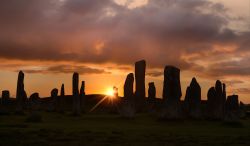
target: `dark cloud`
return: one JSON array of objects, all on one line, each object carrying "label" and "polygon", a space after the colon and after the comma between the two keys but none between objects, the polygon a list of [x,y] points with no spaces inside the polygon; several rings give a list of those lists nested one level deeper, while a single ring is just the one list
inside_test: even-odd
[{"label": "dark cloud", "polygon": [[103,69],[92,68],[85,66],[66,65],[58,65],[56,66],[51,66],[47,68],[37,69],[24,69],[23,71],[27,73],[69,73],[78,72],[80,74],[110,74],[110,72],[106,71]]},{"label": "dark cloud", "polygon": [[218,76],[216,77],[225,76],[250,76],[250,66],[249,64],[250,58],[246,57],[247,58],[240,59],[233,61],[227,61],[216,63],[211,64],[208,68],[207,70],[207,74],[211,76]]}]

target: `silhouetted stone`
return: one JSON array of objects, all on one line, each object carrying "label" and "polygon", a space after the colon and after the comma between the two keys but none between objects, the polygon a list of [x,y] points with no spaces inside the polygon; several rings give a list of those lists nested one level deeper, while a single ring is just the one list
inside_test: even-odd
[{"label": "silhouetted stone", "polygon": [[134,82],[134,77],[133,73],[131,73],[127,75],[124,85],[124,95],[125,101],[119,108],[119,112],[122,117],[127,118],[133,118],[135,115],[135,108],[133,88]]},{"label": "silhouetted stone", "polygon": [[24,89],[24,74],[21,70],[18,75],[17,85],[16,96],[17,105],[16,112],[19,113],[23,113],[23,110],[25,106],[27,99],[27,95]]},{"label": "silhouetted stone", "polygon": [[240,115],[239,104],[238,95],[231,95],[230,97],[229,95],[226,101],[225,108],[225,116],[224,120],[230,122],[235,122],[239,120],[240,119]]},{"label": "silhouetted stone", "polygon": [[80,101],[81,99],[80,103],[82,103],[80,105],[82,110],[84,111],[85,101],[85,94],[86,96],[85,89],[85,81],[82,81],[81,87],[80,90]]},{"label": "silhouetted stone", "polygon": [[39,93],[34,93],[30,96],[29,101],[34,103],[35,102],[39,101],[40,97],[39,98]]},{"label": "silhouetted stone", "polygon": [[189,116],[193,118],[200,118],[201,116],[201,88],[199,84],[198,83],[194,77],[191,82],[189,87],[187,87],[186,95],[185,99],[185,103],[186,111],[188,115]]},{"label": "silhouetted stone", "polygon": [[164,72],[164,77],[163,94],[163,99],[166,101],[173,102],[177,102],[179,101],[181,96],[182,96],[181,90],[180,77],[180,70],[178,68],[171,66],[166,66]]},{"label": "silhouetted stone", "polygon": [[148,91],[148,99],[150,103],[151,101],[151,103],[155,101],[156,99],[156,90],[154,82],[151,82],[147,85],[149,86]]},{"label": "silhouetted stone", "polygon": [[66,98],[65,100],[65,93],[64,84],[62,84],[61,87],[59,100],[58,103],[59,101],[58,105],[59,103],[58,111],[62,113],[63,111],[64,113],[65,102]]},{"label": "silhouetted stone", "polygon": [[55,89],[52,89],[51,93],[51,97],[53,100],[57,100],[56,99],[58,96],[58,89],[54,88]]},{"label": "silhouetted stone", "polygon": [[10,92],[8,90],[4,90],[3,92],[2,90],[2,96],[1,103],[4,105],[8,104],[8,102],[10,99]]},{"label": "silhouetted stone", "polygon": [[74,73],[73,76],[73,81],[72,79],[73,86],[72,84],[73,99],[73,114],[76,115],[80,115],[81,111],[80,103],[81,99],[80,101],[79,88],[79,75],[78,73]]},{"label": "silhouetted stone", "polygon": [[226,111],[238,111],[239,109],[239,104],[238,95],[231,95],[230,97],[229,95],[226,101]]},{"label": "silhouetted stone", "polygon": [[226,86],[223,82],[223,88],[222,97],[223,95],[222,102],[224,102],[225,103],[227,99],[226,95],[227,97],[226,92]]},{"label": "silhouetted stone", "polygon": [[226,88],[225,84],[221,85],[223,84],[218,80],[219,81],[216,81],[215,87],[210,88],[208,92],[207,110],[208,117],[212,119],[223,119],[225,114],[225,104]]},{"label": "silhouetted stone", "polygon": [[171,66],[166,66],[164,72],[164,79],[163,92],[163,96],[164,108],[162,114],[161,112],[161,117],[165,119],[177,119],[182,118],[181,111],[180,99],[182,95],[181,91],[180,76],[180,71],[178,68]]},{"label": "silhouetted stone", "polygon": [[239,117],[242,118],[246,118],[247,116],[247,111],[248,109],[246,105],[241,101],[240,101],[239,105],[239,109],[240,113],[239,111]]},{"label": "silhouetted stone", "polygon": [[131,74],[128,74],[124,85],[124,98],[125,98],[131,103],[135,102],[134,101],[133,97],[134,97],[133,89],[134,83],[134,77],[133,73],[129,73]]},{"label": "silhouetted stone", "polygon": [[64,84],[62,84],[61,87],[60,95],[61,97],[65,97],[65,91]]},{"label": "silhouetted stone", "polygon": [[142,60],[135,63],[135,78],[136,84],[135,99],[136,107],[138,110],[142,110],[140,109],[142,108],[145,97],[145,77],[146,65],[146,61],[144,60]]},{"label": "silhouetted stone", "polygon": [[29,105],[32,111],[37,110],[39,110],[41,107],[41,103],[39,95],[39,93],[34,93],[30,96],[29,101]]},{"label": "silhouetted stone", "polygon": [[58,106],[58,90],[59,89],[55,88],[51,90],[51,102],[49,108],[48,106],[48,111],[52,112],[50,111],[56,111]]}]

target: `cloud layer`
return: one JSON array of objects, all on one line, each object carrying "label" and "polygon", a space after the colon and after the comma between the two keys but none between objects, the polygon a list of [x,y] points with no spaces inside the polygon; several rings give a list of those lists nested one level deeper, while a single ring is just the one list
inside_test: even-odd
[{"label": "cloud layer", "polygon": [[[250,67],[249,63],[250,57],[250,32],[239,32],[239,30],[232,29],[229,25],[235,21],[246,21],[237,17],[231,17],[229,12],[230,10],[220,3],[216,3],[206,0],[149,0],[140,5],[133,1],[122,3],[118,3],[112,0],[21,0],[0,0],[0,58],[7,60],[36,61],[46,61],[55,62],[53,67],[48,66],[45,72],[60,72],[68,73],[79,67],[79,71],[83,73],[108,73],[104,70],[100,69],[93,69],[81,64],[89,63],[96,64],[111,63],[119,65],[131,65],[137,60],[146,59],[149,64],[149,68],[158,70],[147,74],[155,77],[160,75],[159,68],[163,68],[167,64],[175,65],[179,67],[183,70],[194,72],[202,76],[214,79],[219,77],[224,78],[228,76],[250,76]],[[64,62],[66,61],[74,62],[80,64],[71,67],[65,66],[56,66],[56,62]]]}]

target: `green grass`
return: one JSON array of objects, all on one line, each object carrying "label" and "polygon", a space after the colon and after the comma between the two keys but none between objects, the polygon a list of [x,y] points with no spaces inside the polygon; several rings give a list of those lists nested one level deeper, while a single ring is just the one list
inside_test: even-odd
[{"label": "green grass", "polygon": [[26,118],[30,115],[22,116],[13,115],[7,116],[0,116],[0,145],[33,145],[37,146],[42,145],[85,145],[87,146],[94,145],[98,146],[103,145],[144,145],[142,146],[153,145],[167,146],[176,145],[188,145],[192,146],[201,145],[228,145],[226,146],[235,145],[250,145],[250,120],[244,120],[239,123],[227,124],[217,121],[195,121],[191,120],[177,121],[159,121],[153,116],[144,114],[137,115],[135,119],[123,119],[117,115],[103,115],[91,114],[83,115],[80,117],[74,117],[69,114],[41,113],[42,117],[42,122],[38,123],[27,122]]}]

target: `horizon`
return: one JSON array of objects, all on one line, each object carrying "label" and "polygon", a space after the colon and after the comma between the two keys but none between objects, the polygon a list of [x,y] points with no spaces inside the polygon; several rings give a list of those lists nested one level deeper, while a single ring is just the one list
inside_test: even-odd
[{"label": "horizon", "polygon": [[191,83],[191,78],[196,77],[202,89],[202,99],[206,101],[208,89],[215,84],[216,79],[227,84],[227,95],[235,94],[239,95],[239,99],[245,103],[250,103],[250,43],[250,1],[244,0],[237,2],[233,0],[169,0],[165,1],[159,0],[109,0],[105,1],[101,0],[42,0],[38,1],[28,0],[22,2],[15,0],[1,0],[0,5],[0,32],[0,91],[9,89],[11,96],[15,97],[17,76],[19,70],[23,70],[25,74],[25,86],[28,96],[37,91],[41,97],[50,96],[50,91],[54,88],[59,88],[64,82],[67,96],[71,94],[72,78],[72,73],[77,71],[80,75],[80,80],[86,81],[86,94],[104,94],[114,86],[118,87],[119,96],[123,96],[123,87],[127,74],[134,71],[134,62],[143,59],[147,61],[146,78],[146,92],[149,82],[155,82],[158,97],[162,97],[163,83],[163,73],[165,65],[172,65],[181,69],[182,100],[184,99],[187,86]]}]

